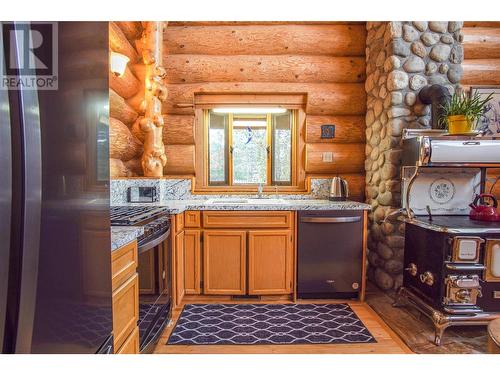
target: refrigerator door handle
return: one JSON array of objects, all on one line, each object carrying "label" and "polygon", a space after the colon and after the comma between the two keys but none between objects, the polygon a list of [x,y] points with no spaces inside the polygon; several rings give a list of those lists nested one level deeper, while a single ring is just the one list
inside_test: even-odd
[{"label": "refrigerator door handle", "polygon": [[[19,287],[19,311],[16,336],[15,353],[30,353],[35,315],[40,237],[42,176],[41,134],[38,95],[37,89],[27,89],[23,87],[19,91],[19,110],[21,138],[21,157],[23,161],[22,181],[23,185],[21,231],[21,252],[22,256],[21,265],[21,281]],[[14,38],[17,65],[20,66],[20,55],[25,52],[19,49],[26,45],[20,39]]]},{"label": "refrigerator door handle", "polygon": [[[4,340],[6,318],[8,285],[10,246],[11,222],[12,182],[12,152],[11,145],[12,139],[10,117],[10,107],[8,93],[5,88],[0,87],[0,170],[2,173],[0,180],[0,351],[1,353]],[[0,65],[5,65],[5,58],[3,40],[3,28],[0,22],[0,60]]]}]

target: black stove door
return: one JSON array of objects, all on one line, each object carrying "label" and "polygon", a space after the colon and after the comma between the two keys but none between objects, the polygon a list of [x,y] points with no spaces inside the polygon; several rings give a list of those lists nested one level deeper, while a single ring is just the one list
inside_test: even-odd
[{"label": "black stove door", "polygon": [[[417,294],[428,303],[436,308],[440,308],[442,299],[444,295],[444,283],[442,282],[444,273],[444,263],[446,254],[447,242],[447,236],[443,233],[429,230],[407,223],[405,233],[405,246],[404,265],[405,269],[403,279],[403,284]],[[417,271],[414,276],[408,271],[413,263],[416,267]],[[428,279],[426,283],[426,272],[430,273],[433,278],[433,283]]]},{"label": "black stove door", "polygon": [[167,324],[170,317],[171,303],[171,253],[169,243],[169,237],[166,240],[150,249],[139,254],[139,265],[138,269],[140,290],[139,291],[139,321],[140,349],[142,353],[152,350],[164,327]]}]

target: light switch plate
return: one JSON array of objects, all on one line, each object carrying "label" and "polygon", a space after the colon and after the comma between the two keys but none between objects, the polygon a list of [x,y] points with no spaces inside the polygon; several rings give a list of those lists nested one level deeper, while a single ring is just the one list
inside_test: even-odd
[{"label": "light switch plate", "polygon": [[322,161],[326,163],[330,163],[333,162],[333,152],[323,152],[322,155]]}]

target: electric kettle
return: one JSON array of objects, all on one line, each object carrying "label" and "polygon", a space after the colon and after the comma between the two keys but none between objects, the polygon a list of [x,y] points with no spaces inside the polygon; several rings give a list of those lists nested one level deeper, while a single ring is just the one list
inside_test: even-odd
[{"label": "electric kettle", "polygon": [[347,181],[337,176],[332,179],[331,183],[329,199],[333,201],[344,201],[348,199],[349,193],[348,185]]}]

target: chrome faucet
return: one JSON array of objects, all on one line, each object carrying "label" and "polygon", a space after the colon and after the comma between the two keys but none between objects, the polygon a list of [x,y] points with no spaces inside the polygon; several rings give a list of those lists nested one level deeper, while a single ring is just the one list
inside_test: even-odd
[{"label": "chrome faucet", "polygon": [[262,198],[263,194],[263,184],[261,183],[258,184],[258,189],[257,196],[258,198]]}]

